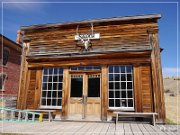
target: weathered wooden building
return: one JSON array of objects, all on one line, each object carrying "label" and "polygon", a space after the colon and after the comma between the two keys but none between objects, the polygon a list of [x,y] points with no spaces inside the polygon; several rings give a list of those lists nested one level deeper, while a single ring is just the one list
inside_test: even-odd
[{"label": "weathered wooden building", "polygon": [[23,46],[24,46],[20,85],[17,108],[22,109],[54,109],[59,116],[63,119],[110,120],[114,111],[118,110],[122,111],[143,112],[158,112],[157,121],[162,122],[165,120],[165,110],[163,90],[162,71],[161,66],[160,51],[158,35],[158,19],[162,16],[158,14],[148,15],[121,17],[80,21],[63,23],[38,25],[27,26],[20,28],[23,33]]}]

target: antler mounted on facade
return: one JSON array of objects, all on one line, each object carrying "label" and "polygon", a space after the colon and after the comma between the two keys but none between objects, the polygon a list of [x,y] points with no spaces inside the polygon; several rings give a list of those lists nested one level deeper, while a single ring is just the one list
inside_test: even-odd
[{"label": "antler mounted on facade", "polygon": [[[79,47],[81,47],[81,51],[82,50],[88,51],[92,45],[91,40],[94,39],[99,39],[100,34],[99,33],[95,33],[94,35],[94,30],[93,23],[91,23],[91,33],[87,33],[83,34],[84,33],[79,33],[79,24],[76,29],[75,41],[76,39],[77,43],[76,45]],[[78,42],[79,40],[81,43]]]}]

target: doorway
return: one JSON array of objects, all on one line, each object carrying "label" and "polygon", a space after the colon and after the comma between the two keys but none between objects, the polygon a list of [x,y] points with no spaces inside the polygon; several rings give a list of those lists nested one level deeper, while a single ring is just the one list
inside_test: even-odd
[{"label": "doorway", "polygon": [[69,119],[74,120],[94,120],[101,120],[101,94],[100,77],[100,73],[81,73],[79,74],[71,74],[70,83],[69,108]]}]

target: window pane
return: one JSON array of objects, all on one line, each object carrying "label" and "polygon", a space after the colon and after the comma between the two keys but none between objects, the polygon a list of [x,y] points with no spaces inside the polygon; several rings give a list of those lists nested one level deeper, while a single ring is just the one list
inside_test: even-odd
[{"label": "window pane", "polygon": [[100,97],[100,78],[88,78],[88,97]]},{"label": "window pane", "polygon": [[128,73],[132,73],[132,66],[126,66],[126,72]]},{"label": "window pane", "polygon": [[114,99],[109,99],[109,107],[114,107]]},{"label": "window pane", "polygon": [[48,80],[48,76],[44,76],[43,78],[43,82],[47,82]]},{"label": "window pane", "polygon": [[58,79],[59,82],[63,82],[63,76],[61,74],[59,77],[59,81]]},{"label": "window pane", "polygon": [[128,107],[133,107],[133,101],[134,100],[130,99],[128,101]]},{"label": "window pane", "polygon": [[119,74],[115,74],[115,81],[120,81],[120,75]]},{"label": "window pane", "polygon": [[42,99],[41,103],[42,105],[46,105],[46,99]]},{"label": "window pane", "polygon": [[52,99],[52,106],[56,106],[56,99]]},{"label": "window pane", "polygon": [[120,99],[116,99],[115,101],[115,105],[116,107],[120,107]]},{"label": "window pane", "polygon": [[58,83],[58,90],[62,90],[62,83]]},{"label": "window pane", "polygon": [[126,98],[126,91],[122,91],[121,94],[122,92],[122,98]]},{"label": "window pane", "polygon": [[115,82],[115,87],[116,91],[118,89],[120,89],[120,83],[119,82]]},{"label": "window pane", "polygon": [[47,105],[51,105],[51,99],[47,99]]},{"label": "window pane", "polygon": [[6,65],[8,61],[9,57],[9,50],[4,48],[3,51],[3,65]]},{"label": "window pane", "polygon": [[81,78],[71,78],[71,97],[82,97],[82,93],[83,79]]},{"label": "window pane", "polygon": [[48,90],[52,90],[52,83],[48,83]]},{"label": "window pane", "polygon": [[125,66],[121,66],[121,73],[125,73]]},{"label": "window pane", "polygon": [[120,98],[120,91],[115,91],[115,98]]},{"label": "window pane", "polygon": [[121,81],[126,81],[126,75],[125,74],[121,74]]},{"label": "window pane", "polygon": [[52,78],[54,77],[50,76],[48,78],[48,82],[52,82]]},{"label": "window pane", "polygon": [[127,94],[128,98],[133,98],[132,91],[127,91],[128,96]]},{"label": "window pane", "polygon": [[121,89],[126,89],[126,82],[121,82]]},{"label": "window pane", "polygon": [[49,68],[49,75],[52,75],[53,73],[53,68]]},{"label": "window pane", "polygon": [[114,91],[109,91],[109,98],[114,98]]},{"label": "window pane", "polygon": [[48,73],[48,68],[44,68],[44,75],[47,75]]},{"label": "window pane", "polygon": [[132,82],[127,82],[127,89],[132,89]]},{"label": "window pane", "polygon": [[58,91],[58,98],[62,97],[62,91]]},{"label": "window pane", "polygon": [[58,106],[60,106],[62,105],[62,99],[58,99],[58,104],[57,102]]},{"label": "window pane", "polygon": [[113,74],[109,74],[109,81],[113,81]]},{"label": "window pane", "polygon": [[52,91],[52,97],[55,98],[57,97],[57,91]]},{"label": "window pane", "polygon": [[47,91],[42,91],[42,97],[46,97],[46,95]]},{"label": "window pane", "polygon": [[50,98],[51,96],[51,91],[48,91],[47,96],[48,97]]},{"label": "window pane", "polygon": [[113,66],[109,66],[109,73],[113,73]]},{"label": "window pane", "polygon": [[119,66],[115,66],[115,73],[119,73]]},{"label": "window pane", "polygon": [[53,76],[53,82],[58,82],[58,76]]},{"label": "window pane", "polygon": [[132,81],[132,75],[131,74],[127,74],[127,81]]},{"label": "window pane", "polygon": [[58,68],[54,68],[54,74],[57,75],[58,73]]},{"label": "window pane", "polygon": [[43,90],[47,90],[47,83],[43,83]]},{"label": "window pane", "polygon": [[121,106],[123,107],[127,107],[127,103],[125,99],[124,99],[122,100],[121,101]]},{"label": "window pane", "polygon": [[112,82],[110,82],[109,85],[109,89],[114,89],[114,85],[113,87],[114,83]]}]

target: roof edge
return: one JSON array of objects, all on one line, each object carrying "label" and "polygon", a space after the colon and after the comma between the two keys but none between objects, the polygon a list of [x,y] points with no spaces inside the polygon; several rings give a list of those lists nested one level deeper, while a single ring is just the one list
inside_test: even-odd
[{"label": "roof edge", "polygon": [[108,18],[96,19],[86,20],[78,21],[70,22],[54,23],[50,23],[37,25],[23,26],[22,25],[21,30],[36,29],[45,28],[52,27],[56,27],[66,25],[77,25],[89,23],[99,23],[113,21],[111,22],[116,21],[128,21],[135,20],[150,19],[159,19],[161,18],[161,14],[149,14],[147,15],[142,15],[128,16],[124,16],[116,17]]}]

